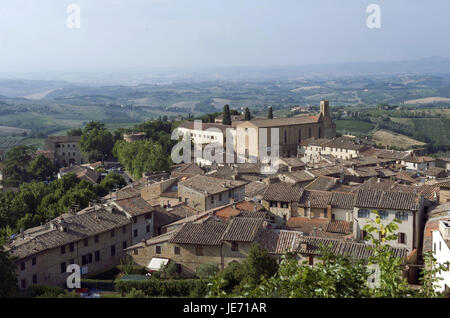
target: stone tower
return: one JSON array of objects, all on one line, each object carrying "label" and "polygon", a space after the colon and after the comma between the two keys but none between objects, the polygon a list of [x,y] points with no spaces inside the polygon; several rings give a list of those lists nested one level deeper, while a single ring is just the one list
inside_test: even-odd
[{"label": "stone tower", "polygon": [[319,138],[326,138],[331,139],[336,137],[336,127],[334,123],[332,121],[329,108],[329,101],[327,100],[322,100],[320,103],[320,109],[319,122],[321,128],[321,132]]},{"label": "stone tower", "polygon": [[323,118],[329,117],[331,120],[331,117],[329,111],[329,101],[327,100],[323,100],[321,101],[320,102],[320,114],[321,114]]}]

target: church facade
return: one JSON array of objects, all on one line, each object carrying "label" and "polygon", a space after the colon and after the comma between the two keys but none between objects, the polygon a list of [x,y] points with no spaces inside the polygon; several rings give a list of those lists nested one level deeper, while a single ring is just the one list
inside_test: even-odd
[{"label": "church facade", "polygon": [[264,138],[261,128],[266,128],[267,134],[267,145],[269,153],[271,149],[272,129],[278,129],[279,141],[279,153],[280,157],[288,157],[297,156],[298,145],[302,140],[312,138],[318,139],[323,138],[331,139],[336,137],[336,127],[331,118],[328,99],[320,101],[320,111],[319,115],[302,116],[287,118],[280,118],[246,121],[237,125],[237,129],[243,129],[242,131],[248,132],[249,128],[253,128],[252,131],[256,132],[256,145],[253,138],[249,138],[249,134],[245,134],[245,142],[237,143],[238,150],[236,149],[238,153],[245,153],[247,158],[254,157],[259,158],[259,154],[258,147],[260,140]]}]

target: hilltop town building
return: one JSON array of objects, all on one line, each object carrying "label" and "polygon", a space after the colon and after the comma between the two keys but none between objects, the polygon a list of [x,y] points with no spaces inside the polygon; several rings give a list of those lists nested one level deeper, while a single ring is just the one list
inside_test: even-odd
[{"label": "hilltop town building", "polygon": [[50,155],[53,159],[55,165],[59,167],[65,167],[69,166],[83,163],[83,158],[80,150],[78,144],[81,138],[80,136],[51,136],[45,139],[44,146],[45,151],[50,152]]}]

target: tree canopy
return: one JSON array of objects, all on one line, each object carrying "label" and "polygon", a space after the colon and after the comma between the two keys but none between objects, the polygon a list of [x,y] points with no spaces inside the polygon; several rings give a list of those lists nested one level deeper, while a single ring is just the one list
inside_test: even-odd
[{"label": "tree canopy", "polygon": [[113,135],[106,129],[104,124],[99,122],[91,121],[83,128],[81,138],[79,144],[81,150],[87,157],[90,162],[95,161],[102,160],[106,157],[111,156],[114,145],[113,139]]}]

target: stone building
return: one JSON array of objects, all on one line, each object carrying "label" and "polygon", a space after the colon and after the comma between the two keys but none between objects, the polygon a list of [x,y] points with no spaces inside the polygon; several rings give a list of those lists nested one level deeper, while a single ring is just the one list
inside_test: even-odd
[{"label": "stone building", "polygon": [[108,269],[120,263],[120,259],[126,254],[122,251],[133,243],[132,228],[131,220],[126,214],[111,206],[102,206],[87,208],[75,214],[66,214],[59,217],[42,226],[29,229],[21,233],[11,242],[6,245],[6,251],[16,258],[18,281],[20,288],[26,288],[33,284],[64,286],[69,273],[65,272],[69,264],[78,264],[81,268],[82,276],[88,276]]},{"label": "stone building", "polygon": [[195,209],[202,211],[210,210],[234,202],[238,202],[245,199],[245,186],[248,182],[244,181],[220,179],[203,175],[197,175],[193,177],[178,183],[178,196],[182,202]]},{"label": "stone building", "polygon": [[450,202],[450,181],[446,181],[435,185],[439,187],[439,202],[440,204],[444,204]]},{"label": "stone building", "polygon": [[83,163],[83,159],[81,151],[79,148],[78,143],[82,137],[78,136],[51,136],[44,140],[44,150],[51,152],[51,157],[54,158],[54,164],[59,167],[64,167]]},{"label": "stone building", "polygon": [[411,251],[422,246],[422,236],[424,225],[424,201],[423,197],[414,192],[385,191],[363,190],[358,190],[355,201],[353,215],[353,234],[355,239],[362,241],[367,234],[363,229],[366,224],[370,224],[376,217],[373,211],[378,211],[383,225],[386,225],[396,219],[401,221],[397,233],[399,239],[395,242],[388,242],[392,247],[403,247]]},{"label": "stone building", "polygon": [[188,276],[194,275],[201,264],[212,263],[217,264],[220,270],[232,262],[244,260],[248,255],[251,245],[256,239],[259,232],[263,225],[263,219],[255,218],[236,217],[229,222],[209,219],[202,222],[195,222],[185,223],[182,227],[175,230],[133,246],[127,249],[127,253],[132,256],[136,264],[147,267],[153,258],[160,258],[172,260],[176,265],[179,273]]},{"label": "stone building", "polygon": [[286,157],[297,156],[298,144],[308,138],[314,138],[318,139],[323,138],[333,139],[336,135],[336,128],[334,123],[332,122],[329,108],[329,104],[327,100],[320,101],[320,114],[317,116],[302,116],[286,118],[281,118],[258,120],[244,121],[236,126],[238,130],[241,129],[247,132],[249,128],[253,128],[256,133],[256,140],[250,142],[249,135],[244,136],[245,142],[241,145],[237,143],[237,153],[245,154],[247,158],[255,158],[259,159],[259,152],[258,150],[261,137],[261,128],[267,128],[267,142],[268,152],[271,152],[271,129],[278,129],[279,137],[279,149],[280,157]]}]

